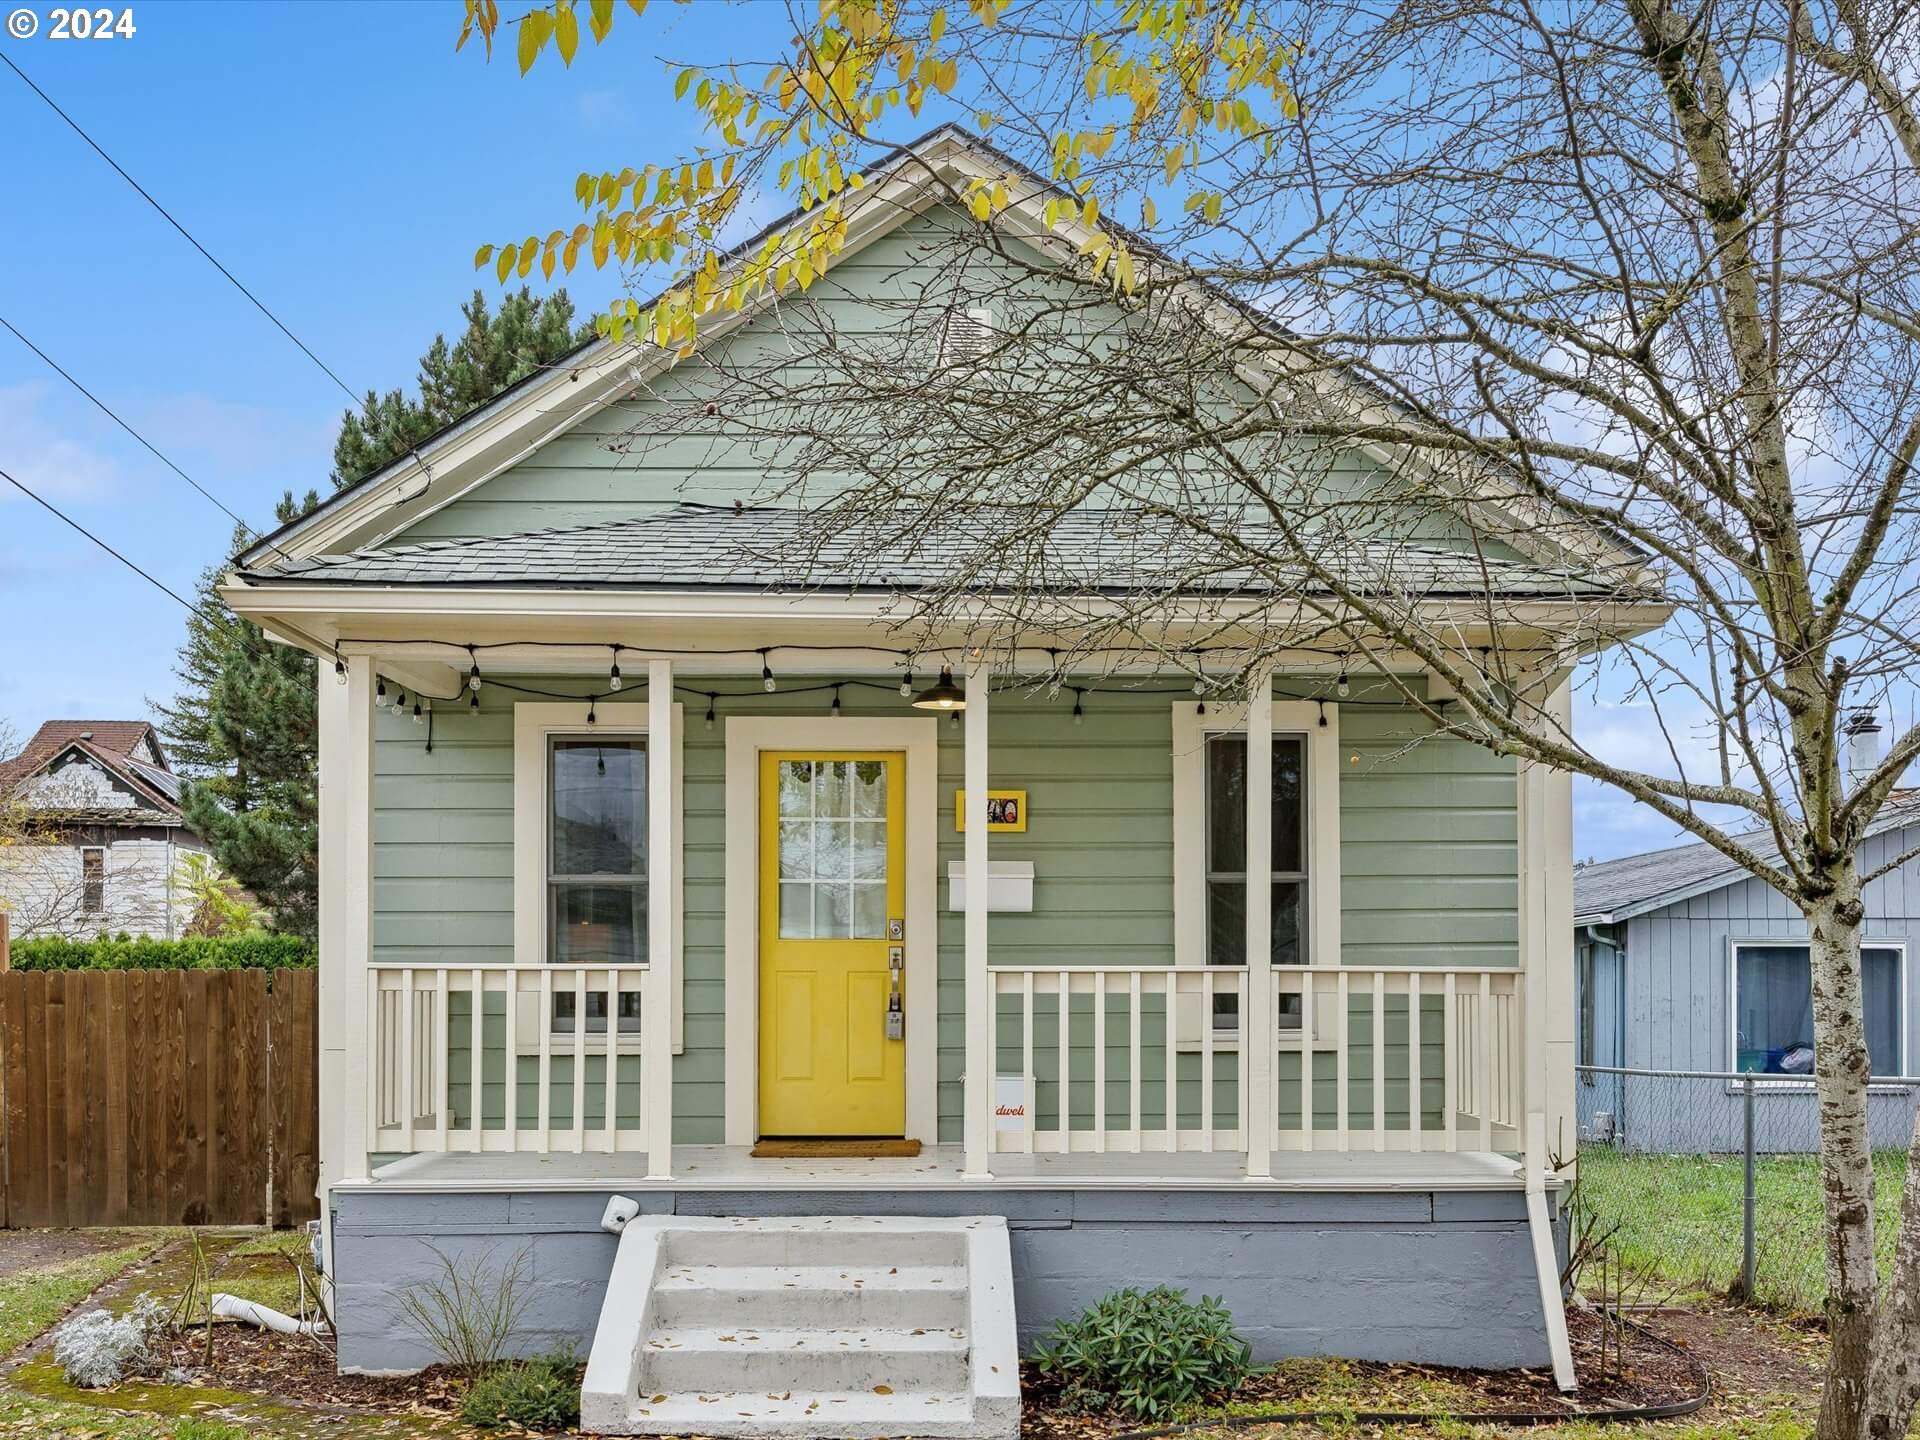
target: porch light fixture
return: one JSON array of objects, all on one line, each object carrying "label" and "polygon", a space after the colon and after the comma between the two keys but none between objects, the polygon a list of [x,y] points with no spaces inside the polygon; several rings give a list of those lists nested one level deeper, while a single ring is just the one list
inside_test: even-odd
[{"label": "porch light fixture", "polygon": [[955,685],[950,667],[943,666],[938,683],[915,696],[912,702],[914,708],[939,711],[955,711],[964,710],[966,706],[965,692]]}]

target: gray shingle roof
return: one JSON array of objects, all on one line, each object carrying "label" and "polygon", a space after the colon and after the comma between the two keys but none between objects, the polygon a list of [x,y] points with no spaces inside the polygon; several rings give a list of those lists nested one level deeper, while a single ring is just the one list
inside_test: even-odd
[{"label": "gray shingle roof", "polygon": [[[1746,878],[1745,869],[1703,841],[1579,866],[1574,871],[1575,918],[1584,922],[1596,916],[1622,920],[1707,889]],[[1920,822],[1920,789],[1893,792],[1868,830],[1869,835]],[[1778,853],[1769,833],[1756,831],[1735,837],[1757,854],[1770,859]]]},{"label": "gray shingle roof", "polygon": [[[1036,589],[1073,593],[1263,591],[1232,546],[1197,534],[1188,526],[1138,510],[1080,510],[1037,528],[1025,509],[976,510],[957,520],[928,524],[906,511],[820,517],[796,510],[679,505],[645,516],[576,527],[386,547],[264,565],[240,573],[247,582],[417,586],[921,591],[954,584],[977,590]],[[1386,540],[1343,542],[1346,572],[1376,588],[1437,597],[1494,594],[1506,597],[1597,598],[1617,593],[1605,580],[1467,552]],[[1239,525],[1234,532],[1255,551],[1274,544],[1264,526]]]}]

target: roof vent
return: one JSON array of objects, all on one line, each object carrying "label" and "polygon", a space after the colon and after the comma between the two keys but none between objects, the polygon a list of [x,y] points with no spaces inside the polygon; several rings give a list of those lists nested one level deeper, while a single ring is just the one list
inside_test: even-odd
[{"label": "roof vent", "polygon": [[943,323],[940,347],[940,358],[942,366],[965,366],[976,365],[984,361],[992,348],[994,337],[991,312],[983,308],[956,308],[948,310]]},{"label": "roof vent", "polygon": [[94,738],[93,731],[80,731],[77,738],[83,741],[90,741]]}]

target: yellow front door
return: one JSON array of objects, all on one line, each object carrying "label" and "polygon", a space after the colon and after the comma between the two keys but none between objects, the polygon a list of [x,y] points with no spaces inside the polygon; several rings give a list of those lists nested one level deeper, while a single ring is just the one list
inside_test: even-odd
[{"label": "yellow front door", "polygon": [[858,752],[762,753],[760,770],[759,1131],[764,1136],[903,1136],[905,1127],[904,1008],[904,754]]}]

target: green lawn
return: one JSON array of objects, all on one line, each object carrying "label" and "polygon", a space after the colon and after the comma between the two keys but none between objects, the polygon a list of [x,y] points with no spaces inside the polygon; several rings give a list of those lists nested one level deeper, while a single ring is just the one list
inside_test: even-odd
[{"label": "green lawn", "polygon": [[[1643,1155],[1594,1146],[1580,1152],[1578,1206],[1602,1232],[1608,1232],[1630,1291],[1647,1300],[1667,1294],[1727,1293],[1741,1274],[1743,1166],[1740,1157]],[[1756,1163],[1756,1297],[1761,1303],[1792,1311],[1819,1311],[1824,1299],[1823,1203],[1816,1156],[1761,1156]],[[1877,1240],[1883,1275],[1890,1263],[1907,1160],[1903,1151],[1882,1151],[1875,1154]]]},{"label": "green lawn", "polygon": [[123,1246],[86,1255],[53,1266],[23,1271],[0,1279],[0,1357],[6,1356],[45,1330],[68,1309],[135,1263],[161,1247],[170,1232],[128,1232]]}]

